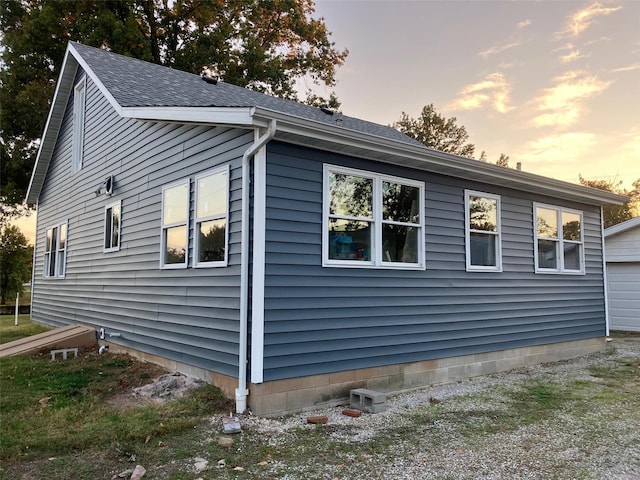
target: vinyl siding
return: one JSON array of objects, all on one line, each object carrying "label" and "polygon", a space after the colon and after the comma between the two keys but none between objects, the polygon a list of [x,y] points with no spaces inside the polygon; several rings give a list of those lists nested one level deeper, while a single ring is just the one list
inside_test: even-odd
[{"label": "vinyl siding", "polygon": [[[267,188],[264,381],[491,351],[602,336],[605,332],[603,284],[599,209],[451,178],[275,142],[269,144],[267,159]],[[426,201],[425,224],[426,271],[322,267],[322,170],[324,162],[332,164],[424,181]],[[533,201],[582,210],[584,215],[586,275],[534,274]],[[467,272],[465,266],[464,194],[465,188],[501,195],[503,272]]]},{"label": "vinyl siding", "polygon": [[605,241],[607,268],[608,294],[610,325],[612,330],[636,331],[640,332],[640,227],[637,226],[626,231],[607,237]]},{"label": "vinyl siding", "polygon": [[[83,168],[75,174],[71,173],[73,95],[70,99],[45,184],[39,199],[35,263],[33,315],[34,320],[56,326],[80,323],[121,335],[109,339],[125,346],[226,374],[237,376],[240,273],[240,220],[241,156],[253,139],[252,131],[200,126],[146,122],[120,118],[88,77],[87,84],[85,136]],[[229,266],[220,268],[195,268],[163,270],[159,268],[162,186],[186,178],[191,178],[190,241],[190,267],[192,263],[194,176],[221,164],[230,164]],[[66,275],[64,279],[43,279],[43,258],[46,227],[68,220]],[[104,206],[122,200],[121,231],[121,246],[118,252],[103,253]],[[110,197],[95,195],[94,191],[108,175],[114,175],[114,194]]]}]

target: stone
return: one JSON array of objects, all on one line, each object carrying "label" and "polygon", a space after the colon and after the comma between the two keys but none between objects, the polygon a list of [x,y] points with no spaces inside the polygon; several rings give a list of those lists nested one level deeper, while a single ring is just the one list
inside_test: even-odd
[{"label": "stone", "polygon": [[350,409],[346,409],[342,411],[342,413],[343,415],[352,417],[356,418],[361,416],[362,412],[358,411],[360,410]]},{"label": "stone", "polygon": [[217,441],[218,445],[225,447],[229,447],[233,446],[234,442],[233,438],[221,436],[217,437]]},{"label": "stone", "polygon": [[136,465],[135,469],[134,469],[132,474],[130,480],[139,480],[146,474],[146,470],[143,466],[139,465]]}]

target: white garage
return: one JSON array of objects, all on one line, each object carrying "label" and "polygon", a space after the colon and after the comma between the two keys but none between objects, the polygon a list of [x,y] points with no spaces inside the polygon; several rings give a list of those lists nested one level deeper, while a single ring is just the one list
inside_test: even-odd
[{"label": "white garage", "polygon": [[608,307],[610,326],[611,330],[635,331],[640,332],[640,216],[604,230],[607,273]]}]

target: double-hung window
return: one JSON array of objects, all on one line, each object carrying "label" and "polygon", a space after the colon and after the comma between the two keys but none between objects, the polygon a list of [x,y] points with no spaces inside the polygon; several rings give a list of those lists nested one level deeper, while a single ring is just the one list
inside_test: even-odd
[{"label": "double-hung window", "polygon": [[189,207],[189,196],[190,182],[187,180],[179,183],[164,187],[162,194],[162,223],[160,264],[161,268],[186,268],[188,257],[188,229]]},{"label": "double-hung window", "polygon": [[500,196],[477,191],[465,190],[465,216],[466,226],[465,230],[466,250],[466,267],[468,271],[502,271],[501,257]]},{"label": "double-hung window", "polygon": [[50,227],[46,231],[44,262],[44,277],[49,278],[64,278],[65,274],[67,235],[67,222]]},{"label": "double-hung window", "polygon": [[424,183],[416,181],[329,165],[324,165],[324,174],[323,266],[398,268],[424,268]]},{"label": "double-hung window", "polygon": [[84,144],[85,105],[86,95],[86,76],[83,76],[74,88],[73,130],[72,151],[72,172],[74,173],[82,169]]},{"label": "double-hung window", "polygon": [[584,274],[583,221],[582,212],[565,208],[540,204],[534,204],[534,215],[536,224],[534,229],[535,243],[535,272],[540,273],[561,273]]},{"label": "double-hung window", "polygon": [[109,252],[118,251],[120,248],[121,214],[121,202],[119,201],[114,203],[110,204],[105,207],[105,212],[104,243],[103,252]]},{"label": "double-hung window", "polygon": [[226,266],[228,257],[227,247],[228,229],[228,184],[229,170],[227,166],[196,177],[195,182],[195,200],[194,267]]}]

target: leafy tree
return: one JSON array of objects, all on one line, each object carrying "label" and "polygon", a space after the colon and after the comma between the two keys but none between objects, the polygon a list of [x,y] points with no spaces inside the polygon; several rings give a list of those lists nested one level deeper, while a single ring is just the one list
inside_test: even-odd
[{"label": "leafy tree", "polygon": [[[3,171],[0,183],[0,199],[7,207],[20,203],[25,195],[30,175],[68,40],[105,48],[115,52],[198,74],[206,67],[215,71],[226,82],[286,98],[297,99],[296,81],[304,77],[318,85],[335,86],[336,69],[344,63],[349,51],[337,49],[323,20],[314,18],[313,0],[234,0],[216,1],[194,0],[95,0],[71,1],[47,0],[2,0],[0,19],[3,46],[0,70],[0,128],[2,135],[0,150]],[[314,95],[311,99],[315,104],[325,100]],[[334,94],[326,103],[336,105]]]},{"label": "leafy tree", "polygon": [[0,235],[0,304],[6,304],[7,300],[22,292],[22,288],[23,283],[29,280],[31,276],[32,255],[33,251],[32,247],[28,245],[28,241],[25,235],[15,226],[8,226],[3,228]]},{"label": "leafy tree", "polygon": [[499,158],[497,162],[496,161],[496,165],[505,167],[509,167],[509,156],[504,154],[505,153],[501,153]]},{"label": "leafy tree", "polygon": [[441,151],[472,158],[475,150],[475,145],[467,142],[469,136],[464,126],[457,126],[455,117],[447,119],[437,112],[433,104],[429,104],[423,108],[419,117],[415,119],[410,117],[403,111],[400,120],[391,125],[401,132],[431,148]]},{"label": "leafy tree", "polygon": [[634,190],[630,191],[625,190],[622,186],[622,181],[617,179],[609,180],[590,180],[586,179],[580,175],[579,180],[580,184],[586,186],[621,194],[632,196],[632,201],[626,203],[622,205],[606,205],[603,207],[604,227],[607,228],[630,219],[634,217],[634,212],[637,207],[632,204],[635,195],[636,203],[640,197],[638,194],[638,187],[640,187],[640,178],[633,182]]}]

